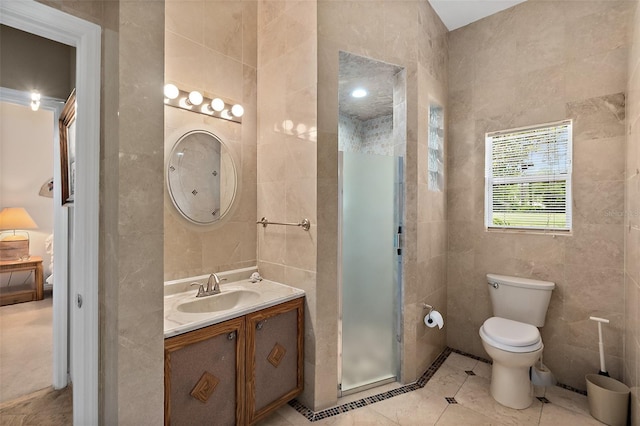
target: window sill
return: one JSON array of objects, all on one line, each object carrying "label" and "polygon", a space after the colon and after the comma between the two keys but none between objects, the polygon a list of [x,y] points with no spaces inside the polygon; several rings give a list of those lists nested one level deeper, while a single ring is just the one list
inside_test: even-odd
[{"label": "window sill", "polygon": [[507,228],[485,228],[485,232],[494,233],[522,234],[533,235],[547,235],[555,237],[556,236],[561,236],[565,237],[574,235],[573,234],[572,230],[567,231],[539,230],[529,229]]}]

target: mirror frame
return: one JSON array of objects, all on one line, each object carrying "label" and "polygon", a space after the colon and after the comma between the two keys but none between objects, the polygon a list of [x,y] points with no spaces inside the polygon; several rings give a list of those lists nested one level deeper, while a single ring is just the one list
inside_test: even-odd
[{"label": "mirror frame", "polygon": [[[167,146],[165,142],[165,186],[168,197],[171,201],[171,211],[189,224],[195,226],[199,229],[210,227],[215,227],[225,221],[234,211],[240,188],[240,180],[238,176],[238,171],[237,162],[234,154],[229,145],[224,142],[222,138],[206,127],[201,125],[196,128],[192,126],[185,130],[174,133],[167,141],[176,141]],[[209,136],[218,141],[223,149],[226,149],[229,155],[234,174],[233,178],[234,186],[234,190],[228,207],[223,212],[222,209],[218,219],[210,222],[201,222],[194,220],[184,213],[177,203],[173,194],[169,180],[169,166],[172,157],[180,143],[187,137],[196,133],[201,133]]]}]

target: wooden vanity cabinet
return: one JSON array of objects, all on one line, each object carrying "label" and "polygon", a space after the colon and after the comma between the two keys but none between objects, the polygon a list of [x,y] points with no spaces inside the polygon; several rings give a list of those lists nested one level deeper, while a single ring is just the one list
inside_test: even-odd
[{"label": "wooden vanity cabinet", "polygon": [[245,353],[245,321],[242,317],[170,338],[165,340],[165,384],[165,425],[177,426],[182,425],[245,425],[245,379],[244,375]]},{"label": "wooden vanity cabinet", "polygon": [[304,299],[300,298],[250,314],[246,315],[246,399],[247,423],[251,425],[262,419],[273,411],[301,393],[303,389],[304,347]]},{"label": "wooden vanity cabinet", "polygon": [[234,319],[165,339],[165,425],[213,425],[217,426],[238,425],[253,425],[281,406],[301,393],[303,388],[304,297],[302,297]]}]

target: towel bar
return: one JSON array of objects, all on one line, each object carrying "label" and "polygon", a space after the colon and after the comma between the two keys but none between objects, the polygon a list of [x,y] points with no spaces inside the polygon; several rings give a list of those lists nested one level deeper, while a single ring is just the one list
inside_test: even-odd
[{"label": "towel bar", "polygon": [[271,222],[266,219],[266,217],[262,217],[259,221],[255,222],[258,224],[262,224],[264,228],[268,226],[266,225],[276,225],[295,226],[302,227],[305,231],[309,231],[311,224],[309,220],[305,218],[300,222],[298,223],[287,223],[275,222]]}]

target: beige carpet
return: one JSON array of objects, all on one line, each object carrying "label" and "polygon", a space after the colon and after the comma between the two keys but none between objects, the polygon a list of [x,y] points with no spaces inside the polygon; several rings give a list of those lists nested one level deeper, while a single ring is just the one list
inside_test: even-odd
[{"label": "beige carpet", "polygon": [[65,426],[73,424],[72,403],[72,391],[70,386],[62,390],[56,391],[51,388],[36,392],[24,397],[5,403],[0,403],[0,426],[21,426],[32,425]]},{"label": "beige carpet", "polygon": [[0,404],[51,386],[52,382],[52,301],[51,294],[47,292],[44,300],[14,304],[0,307]]}]

